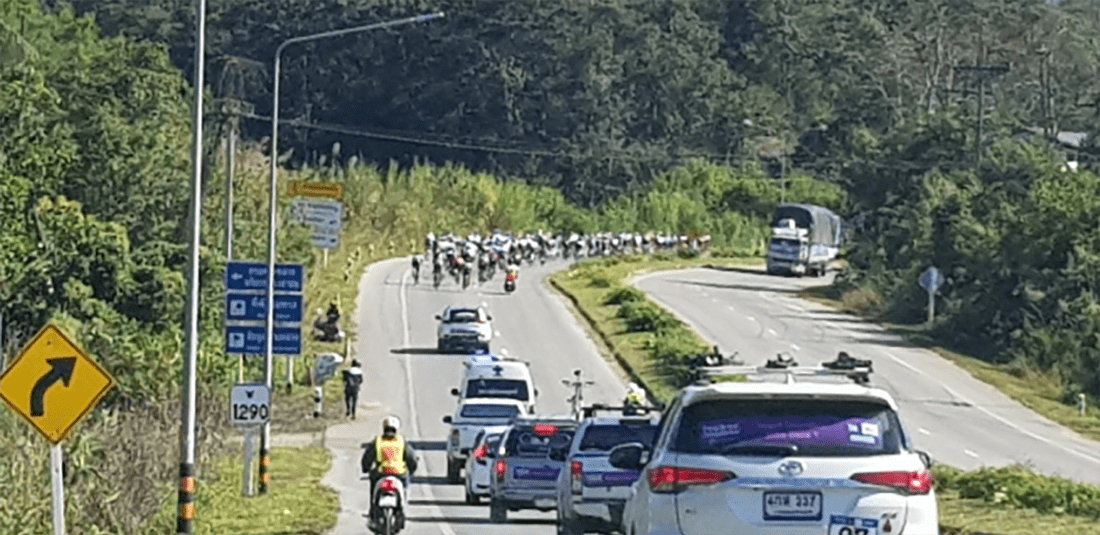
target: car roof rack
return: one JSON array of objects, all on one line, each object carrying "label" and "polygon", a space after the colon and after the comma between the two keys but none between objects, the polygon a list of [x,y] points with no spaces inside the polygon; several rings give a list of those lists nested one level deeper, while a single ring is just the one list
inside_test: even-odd
[{"label": "car roof rack", "polygon": [[[608,412],[621,412],[625,416],[642,416],[645,413],[655,412],[659,412],[663,410],[664,406],[614,406],[603,404],[594,404],[582,408],[582,415],[584,419],[591,418],[599,411]],[[637,411],[643,414],[627,414],[627,410],[632,410]]]},{"label": "car roof rack", "polygon": [[690,365],[694,362],[698,362],[698,357],[688,358],[694,384],[711,384],[710,378],[719,376],[742,375],[754,375],[763,376],[779,374],[784,375],[786,384],[794,384],[796,376],[844,376],[859,385],[867,385],[870,381],[869,377],[873,370],[873,362],[869,359],[859,359],[851,357],[847,352],[841,351],[835,360],[822,363],[816,367],[800,367],[792,355],[787,352],[778,353],[775,358],[767,360],[763,366],[751,366],[742,364],[706,365]]}]

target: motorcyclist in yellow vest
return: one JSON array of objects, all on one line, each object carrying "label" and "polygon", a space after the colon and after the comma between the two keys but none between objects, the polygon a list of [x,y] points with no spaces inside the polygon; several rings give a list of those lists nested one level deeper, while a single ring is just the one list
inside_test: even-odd
[{"label": "motorcyclist in yellow vest", "polygon": [[627,393],[624,399],[624,413],[627,415],[635,415],[639,413],[635,408],[644,406],[645,400],[644,392],[636,383],[630,383]]},{"label": "motorcyclist in yellow vest", "polygon": [[410,482],[410,474],[416,471],[418,463],[415,451],[398,432],[400,425],[399,419],[394,416],[387,416],[382,423],[383,431],[382,435],[378,436],[366,446],[361,462],[362,471],[369,474],[370,480],[371,501],[370,518],[372,522],[377,522],[377,509],[374,497],[374,490],[377,484],[383,477],[392,475],[401,479],[407,492]]}]

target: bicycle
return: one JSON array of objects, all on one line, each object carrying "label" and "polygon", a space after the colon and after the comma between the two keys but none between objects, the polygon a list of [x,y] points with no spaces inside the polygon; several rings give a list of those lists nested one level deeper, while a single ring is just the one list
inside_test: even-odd
[{"label": "bicycle", "polygon": [[571,405],[571,412],[575,420],[581,420],[583,413],[583,388],[586,386],[591,386],[595,384],[595,381],[585,380],[581,380],[582,370],[576,368],[573,372],[575,380],[562,379],[562,382],[565,386],[574,388],[572,397],[566,399]]}]

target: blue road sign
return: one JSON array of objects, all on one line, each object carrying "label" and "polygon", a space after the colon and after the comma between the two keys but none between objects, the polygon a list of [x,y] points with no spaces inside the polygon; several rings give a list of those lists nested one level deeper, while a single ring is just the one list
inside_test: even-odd
[{"label": "blue road sign", "polygon": [[[226,354],[264,354],[266,350],[266,330],[264,325],[256,326],[226,326]],[[275,327],[274,332],[274,338],[273,353],[281,355],[297,355],[301,353],[302,340],[300,327]]]},{"label": "blue road sign", "polygon": [[[262,294],[236,293],[226,293],[226,299],[225,320],[230,321],[266,321],[267,299],[266,293]],[[275,321],[282,323],[301,323],[303,318],[303,295],[290,295],[276,294],[274,298],[275,308]]]},{"label": "blue road sign", "polygon": [[[228,262],[226,268],[226,290],[231,291],[267,290],[267,264],[256,262]],[[304,266],[299,264],[277,264],[275,270],[275,293],[302,293],[304,286]]]},{"label": "blue road sign", "polygon": [[934,293],[942,286],[945,280],[941,272],[934,266],[925,270],[919,277],[918,283],[926,292]]}]

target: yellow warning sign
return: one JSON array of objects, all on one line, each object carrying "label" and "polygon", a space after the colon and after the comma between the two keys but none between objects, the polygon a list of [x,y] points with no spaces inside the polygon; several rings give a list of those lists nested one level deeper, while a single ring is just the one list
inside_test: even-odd
[{"label": "yellow warning sign", "polygon": [[288,187],[288,194],[291,196],[299,196],[319,198],[323,198],[342,199],[343,187],[340,183],[324,182],[307,182],[299,180],[294,180],[289,182]]},{"label": "yellow warning sign", "polygon": [[16,412],[22,416],[51,443],[56,444],[64,439],[74,427],[114,384],[113,378],[53,325],[46,325],[0,376],[0,397]]}]

